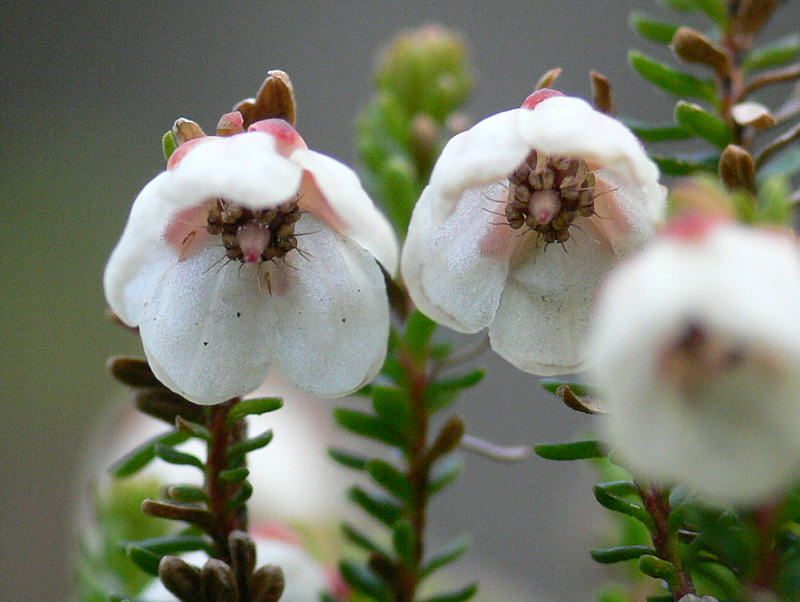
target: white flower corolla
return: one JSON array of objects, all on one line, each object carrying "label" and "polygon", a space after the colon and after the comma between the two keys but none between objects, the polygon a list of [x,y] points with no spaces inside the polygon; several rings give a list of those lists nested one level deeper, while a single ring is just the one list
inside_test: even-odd
[{"label": "white flower corolla", "polygon": [[[338,572],[322,565],[304,548],[302,538],[290,529],[278,523],[261,523],[249,533],[256,546],[256,568],[269,564],[279,566],[283,573],[285,585],[281,600],[301,602],[319,602],[322,591],[337,600],[347,600],[347,587]],[[156,580],[136,598],[148,602],[175,602],[175,598],[164,586],[160,580]],[[184,561],[201,569],[208,557],[204,552],[192,552],[181,555]]]},{"label": "white flower corolla", "polygon": [[705,218],[684,218],[677,221],[644,251],[618,267],[601,290],[588,350],[594,377],[610,416],[603,423],[613,454],[635,473],[671,484],[682,483],[712,503],[751,505],[778,493],[800,477],[800,251],[792,234],[751,228]]},{"label": "white flower corolla", "polygon": [[377,373],[385,356],[389,326],[387,297],[379,262],[390,274],[396,270],[397,246],[392,228],[364,191],[355,173],[341,163],[308,149],[299,134],[285,121],[273,119],[252,124],[247,132],[227,137],[202,137],[182,144],[170,159],[168,170],[151,181],[136,198],[123,235],[105,268],[104,287],[110,307],[126,325],[138,326],[149,365],[161,382],[193,402],[212,405],[258,388],[275,363],[292,383],[319,396],[341,396],[358,389]]},{"label": "white flower corolla", "polygon": [[585,101],[542,89],[529,97],[522,107],[489,117],[449,141],[434,167],[431,178],[413,212],[401,259],[401,272],[414,303],[427,316],[459,332],[473,333],[487,327],[493,349],[521,370],[544,375],[572,372],[583,366],[582,342],[588,329],[592,299],[601,278],[618,259],[650,237],[665,208],[665,192],[658,183],[659,173],[631,132],[619,122],[591,108]]}]

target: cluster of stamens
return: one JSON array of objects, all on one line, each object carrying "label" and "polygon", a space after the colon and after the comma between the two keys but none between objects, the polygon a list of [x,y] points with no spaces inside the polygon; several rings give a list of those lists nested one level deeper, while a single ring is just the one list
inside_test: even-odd
[{"label": "cluster of stamens", "polygon": [[520,167],[509,175],[509,188],[504,212],[510,226],[516,230],[525,226],[541,235],[546,243],[563,243],[570,238],[569,227],[577,216],[589,217],[594,213],[595,177],[584,160],[579,158],[550,156],[532,150]]},{"label": "cluster of stamens", "polygon": [[227,258],[231,260],[238,260],[244,263],[257,263],[283,257],[290,251],[297,248],[297,241],[295,233],[295,225],[302,215],[296,199],[268,209],[252,210],[218,198],[215,205],[209,210],[206,229],[212,235],[221,235]]}]

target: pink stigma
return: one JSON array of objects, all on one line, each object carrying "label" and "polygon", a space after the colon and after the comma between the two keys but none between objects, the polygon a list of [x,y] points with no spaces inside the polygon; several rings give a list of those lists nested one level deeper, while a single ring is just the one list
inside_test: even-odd
[{"label": "pink stigma", "polygon": [[268,246],[271,237],[269,229],[252,222],[248,222],[241,226],[237,234],[237,238],[242,254],[243,259],[247,263],[256,263],[261,261],[262,254]]},{"label": "pink stigma", "polygon": [[561,96],[565,96],[562,92],[548,88],[543,88],[534,92],[526,98],[522,105],[522,108],[527,109],[533,109],[541,102],[550,98]]}]

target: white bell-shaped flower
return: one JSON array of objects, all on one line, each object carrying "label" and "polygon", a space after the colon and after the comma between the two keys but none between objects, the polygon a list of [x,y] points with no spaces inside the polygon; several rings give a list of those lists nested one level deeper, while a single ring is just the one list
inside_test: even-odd
[{"label": "white bell-shaped flower", "polygon": [[139,328],[146,356],[155,375],[167,386],[197,404],[215,404],[257,389],[275,364],[294,385],[320,396],[343,396],[361,387],[377,373],[385,357],[389,325],[387,296],[379,262],[391,274],[397,267],[397,243],[391,226],[366,194],[354,172],[337,161],[308,149],[292,126],[274,118],[253,124],[247,132],[227,137],[202,137],[182,144],[170,159],[167,170],[145,186],[135,201],[126,228],[107,265],[104,278],[106,297],[111,307],[124,323]]},{"label": "white bell-shaped flower", "polygon": [[604,422],[607,438],[615,457],[637,474],[673,484],[684,483],[710,502],[750,505],[767,499],[800,478],[800,252],[794,236],[788,233],[745,227],[706,218],[680,219],[644,251],[616,268],[602,288],[589,348],[593,374],[609,416]]},{"label": "white bell-shaped flower", "polygon": [[591,108],[585,101],[542,89],[529,97],[521,108],[490,116],[449,141],[434,167],[430,181],[414,209],[401,259],[401,272],[414,303],[429,317],[459,332],[473,333],[487,327],[493,349],[521,370],[544,375],[572,372],[583,366],[582,344],[588,328],[592,299],[601,278],[619,258],[648,238],[664,210],[666,194],[658,182],[659,173],[631,132],[618,121]]}]

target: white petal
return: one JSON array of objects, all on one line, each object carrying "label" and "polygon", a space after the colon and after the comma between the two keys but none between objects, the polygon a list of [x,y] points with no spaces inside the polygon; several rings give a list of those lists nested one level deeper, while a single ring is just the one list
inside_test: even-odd
[{"label": "white petal", "polygon": [[434,220],[438,223],[442,222],[454,209],[464,191],[471,188],[481,188],[493,183],[504,181],[510,173],[516,169],[530,151],[530,146],[519,134],[518,115],[522,109],[514,109],[493,115],[481,121],[468,130],[453,137],[445,146],[433,169],[429,184],[433,192],[434,202],[432,213]]},{"label": "white petal", "polygon": [[[374,256],[392,276],[396,275],[398,259],[398,244],[393,228],[387,219],[376,207],[361,185],[359,178],[351,169],[333,158],[301,147],[293,152],[290,158],[311,173],[323,199],[308,199],[314,202],[324,202],[341,224],[329,223],[329,226],[355,241]],[[324,218],[311,207],[311,211],[319,217]]]},{"label": "white petal", "polygon": [[434,206],[438,200],[432,187],[426,188],[414,209],[403,249],[401,267],[404,280],[412,299],[419,309],[430,318],[459,332],[474,333],[489,325],[495,314],[508,269],[508,260],[514,247],[515,232],[506,224],[492,225],[506,218],[493,215],[487,211],[496,211],[503,205],[490,200],[505,198],[505,188],[496,185],[488,188],[467,190],[463,193],[453,213],[441,224],[433,218]]},{"label": "white petal", "polygon": [[602,168],[614,174],[614,184],[626,186],[625,203],[622,208],[624,213],[641,212],[651,223],[662,218],[665,208],[666,191],[658,184],[659,173],[658,168],[647,156],[638,139],[620,122],[595,110],[584,100],[572,97],[562,96],[550,98],[540,103],[532,110],[521,110],[517,113],[519,133],[530,147],[549,155],[581,156],[592,168]]},{"label": "white petal", "polygon": [[245,394],[257,388],[267,375],[278,344],[275,313],[266,285],[257,281],[257,266],[242,266],[238,263],[221,264],[222,249],[211,247],[181,262],[176,261],[155,286],[152,296],[143,307],[139,326],[145,353],[155,374],[165,385],[198,404],[212,404]]},{"label": "white petal", "polygon": [[[599,297],[598,310],[589,348],[595,377],[611,415],[605,426],[610,442],[633,470],[662,479],[685,483],[709,500],[722,503],[755,503],[776,492],[800,476],[800,340],[800,319],[796,316],[800,300],[800,259],[795,242],[779,235],[732,226],[719,226],[695,239],[663,238],[614,272]],[[664,353],[684,338],[689,325],[696,325],[710,338],[725,341],[742,353],[743,359],[734,369],[716,374],[709,372],[698,399],[688,399],[663,368]]]},{"label": "white petal", "polygon": [[583,345],[588,332],[593,298],[599,282],[615,260],[613,253],[606,244],[599,244],[597,233],[588,220],[580,220],[576,222],[584,232],[573,226],[570,230],[571,238],[562,248],[556,244],[550,244],[545,252],[543,245],[530,251],[528,257],[519,258],[520,263],[510,270],[495,318],[490,327],[489,332],[492,347],[495,351],[520,369],[539,375],[562,374],[579,370],[583,363]]},{"label": "white petal", "polygon": [[272,207],[291,199],[299,189],[302,173],[300,168],[277,152],[274,137],[262,132],[250,132],[225,138],[215,138],[192,149],[175,168],[167,172],[173,176],[167,179],[161,191],[162,202],[166,203],[171,214],[208,199],[221,198],[255,209]]},{"label": "white petal", "polygon": [[286,264],[279,263],[272,272],[272,294],[279,317],[280,339],[279,357],[282,373],[296,386],[320,396],[342,396],[356,390],[375,376],[385,358],[389,327],[388,304],[383,276],[374,257],[354,242],[335,234],[309,213],[298,222],[297,233],[313,233],[298,238],[298,246],[308,257],[304,258],[298,253],[288,254]]}]

